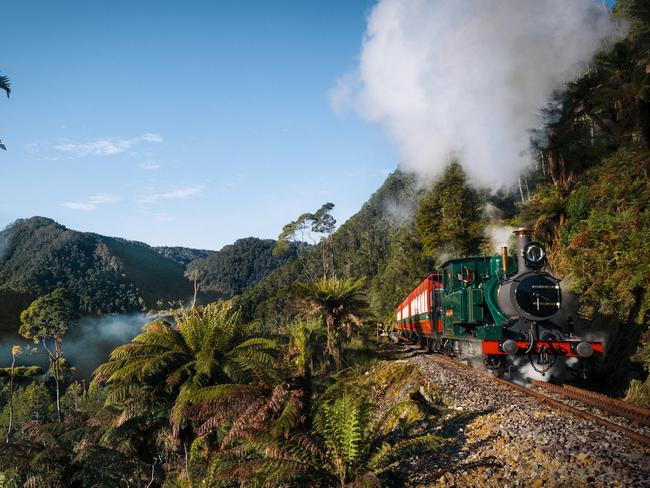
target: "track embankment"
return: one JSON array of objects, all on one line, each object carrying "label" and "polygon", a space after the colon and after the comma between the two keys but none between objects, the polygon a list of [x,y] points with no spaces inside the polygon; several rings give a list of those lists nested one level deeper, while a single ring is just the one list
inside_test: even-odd
[{"label": "track embankment", "polygon": [[451,439],[445,451],[436,458],[424,456],[409,460],[413,474],[409,482],[410,486],[467,487],[650,487],[650,448],[630,439],[625,433],[579,416],[567,410],[559,410],[522,391],[445,357],[427,353],[414,346],[401,344],[394,347],[400,350],[402,359],[415,363],[442,395],[451,412],[440,427],[441,433]]}]

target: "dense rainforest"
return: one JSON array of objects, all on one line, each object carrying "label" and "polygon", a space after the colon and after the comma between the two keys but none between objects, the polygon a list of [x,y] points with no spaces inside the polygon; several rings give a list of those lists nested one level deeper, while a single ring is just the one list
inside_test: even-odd
[{"label": "dense rainforest", "polygon": [[275,256],[272,251],[276,244],[275,240],[250,237],[237,240],[233,244],[224,246],[220,251],[211,254],[201,259],[196,259],[187,265],[186,275],[191,278],[196,277],[199,290],[205,295],[212,299],[223,298],[230,298],[239,294],[265,277],[275,269],[296,256],[297,252],[304,246],[292,245],[286,252]]},{"label": "dense rainforest", "polygon": [[19,220],[0,232],[0,298],[0,323],[15,324],[22,308],[32,300],[57,288],[64,288],[74,300],[75,309],[82,314],[99,314],[127,312],[168,307],[170,303],[188,302],[193,294],[190,273],[197,273],[202,299],[232,297],[258,281],[295,254],[295,249],[283,256],[275,257],[270,254],[276,241],[252,238],[242,239],[216,252],[178,247],[152,247],[143,243],[71,230],[47,218],[34,217]]},{"label": "dense rainforest", "polygon": [[[614,12],[629,22],[628,36],[598,55],[589,69],[548,103],[544,130],[532,136],[537,159],[515,188],[497,193],[470,186],[463,167],[472,161],[452,162],[436,180],[424,181],[396,170],[355,216],[330,233],[315,225],[316,245],[283,245],[289,233],[284,231],[277,242],[246,239],[214,254],[171,248],[160,251],[142,244],[72,232],[42,217],[20,222],[3,232],[4,252],[0,266],[0,282],[5,298],[20,292],[40,297],[21,315],[24,336],[65,346],[65,331],[76,323],[76,308],[105,312],[106,303],[139,306],[162,297],[193,294],[192,286],[236,297],[197,307],[179,308],[169,317],[151,322],[130,343],[119,346],[97,370],[90,385],[70,381],[64,358],[52,354],[48,373],[38,376],[14,367],[2,369],[1,422],[7,448],[0,450],[0,486],[166,486],[399,486],[403,480],[399,460],[416,448],[436,452],[445,441],[429,422],[441,413],[440,401],[425,388],[422,378],[405,362],[382,362],[374,343],[376,324],[389,326],[395,304],[428,272],[448,256],[490,252],[490,226],[530,226],[550,251],[550,267],[580,300],[577,309],[582,326],[607,337],[609,356],[600,375],[629,400],[650,406],[648,325],[650,316],[650,8],[644,0],[618,0]],[[103,298],[103,279],[117,294]],[[11,352],[13,361],[28,352],[16,347]],[[56,317],[52,324],[34,319],[43,316]],[[151,268],[135,268],[140,259]],[[314,223],[318,214],[303,214]]]},{"label": "dense rainforest", "polygon": [[36,297],[63,286],[75,299],[77,307],[83,313],[103,313],[131,311],[155,306],[156,300],[171,300],[184,299],[192,294],[190,286],[183,276],[184,269],[182,265],[160,254],[146,244],[92,234],[73,231],[49,219],[36,217],[18,221],[0,233],[3,251],[0,261],[0,288],[11,290]]}]

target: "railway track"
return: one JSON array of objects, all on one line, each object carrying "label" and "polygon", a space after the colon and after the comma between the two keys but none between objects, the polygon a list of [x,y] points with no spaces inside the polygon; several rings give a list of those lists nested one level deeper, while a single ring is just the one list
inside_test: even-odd
[{"label": "railway track", "polygon": [[590,391],[569,385],[560,385],[534,380],[531,384],[536,387],[566,398],[582,402],[612,415],[629,419],[637,425],[650,426],[650,409],[643,408],[629,403]]},{"label": "railway track", "polygon": [[[632,440],[646,448],[650,448],[650,437],[630,427],[614,421],[616,417],[628,419],[638,426],[650,426],[650,410],[638,407],[634,405],[586,390],[571,386],[562,386],[533,380],[528,387],[523,386],[474,368],[462,362],[441,354],[435,354],[435,358],[470,370],[493,380],[554,409],[559,410],[585,420],[597,423],[611,429],[622,433]],[[569,401],[578,403],[587,408],[595,408],[607,415],[615,416],[610,420],[568,403]],[[412,342],[398,336],[398,340],[412,344]],[[536,390],[534,388],[553,394],[554,397]]]}]

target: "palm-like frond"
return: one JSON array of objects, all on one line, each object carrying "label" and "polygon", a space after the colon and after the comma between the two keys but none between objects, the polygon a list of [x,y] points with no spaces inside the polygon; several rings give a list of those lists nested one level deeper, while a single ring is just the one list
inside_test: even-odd
[{"label": "palm-like frond", "polygon": [[366,278],[354,279],[324,278],[310,283],[297,283],[294,288],[295,295],[305,303],[311,311],[321,315],[327,327],[327,350],[334,358],[337,370],[341,369],[341,329],[344,325],[354,323],[358,324],[360,317],[368,313],[368,305],[364,290]]},{"label": "palm-like frond", "polygon": [[0,75],[0,90],[4,90],[7,96],[8,98],[11,92],[10,81],[8,77],[6,76]]},{"label": "palm-like frond", "polygon": [[224,404],[234,404],[259,395],[259,386],[247,386],[264,384],[272,376],[277,355],[277,344],[270,339],[260,338],[246,339],[237,322],[237,313],[233,311],[231,303],[225,302],[204,307],[178,310],[173,317],[174,326],[162,320],[157,320],[144,326],[143,332],[134,338],[131,343],[120,346],[113,351],[108,362],[98,367],[95,373],[95,382],[106,382],[111,387],[105,405],[115,407],[122,412],[117,417],[123,419],[112,426],[114,430],[126,426],[136,417],[138,408],[145,412],[152,404],[138,404],[129,400],[129,395],[141,388],[147,388],[153,395],[169,399],[167,414],[174,435],[179,435],[182,425],[189,415],[204,422],[209,419],[216,424],[217,412]]},{"label": "palm-like frond", "polygon": [[351,313],[357,314],[362,313],[367,310],[368,304],[365,298],[365,277],[357,280],[351,279],[324,278],[313,282],[296,284],[295,291],[298,296],[309,301],[322,312],[334,314],[341,316]]},{"label": "palm-like frond", "polygon": [[289,345],[288,349],[289,359],[293,366],[297,367],[299,374],[305,375],[311,373],[310,369],[319,359],[323,357],[322,351],[327,337],[327,331],[318,320],[298,320],[287,328],[287,335],[289,339]]}]

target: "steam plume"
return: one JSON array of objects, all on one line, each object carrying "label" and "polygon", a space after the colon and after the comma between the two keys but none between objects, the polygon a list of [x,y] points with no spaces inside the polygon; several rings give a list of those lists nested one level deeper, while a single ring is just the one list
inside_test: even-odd
[{"label": "steam plume", "polygon": [[620,31],[610,18],[605,5],[595,0],[380,0],[370,13],[356,76],[344,75],[332,91],[331,98],[333,109],[339,112],[345,99],[367,119],[382,124],[401,149],[403,169],[434,177],[451,156],[458,156],[474,181],[489,185],[502,186],[510,183],[529,162],[529,130],[541,126],[539,109],[545,106],[553,92],[578,75],[605,42],[615,40]]}]

